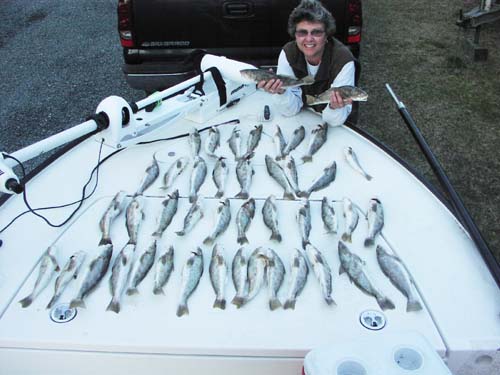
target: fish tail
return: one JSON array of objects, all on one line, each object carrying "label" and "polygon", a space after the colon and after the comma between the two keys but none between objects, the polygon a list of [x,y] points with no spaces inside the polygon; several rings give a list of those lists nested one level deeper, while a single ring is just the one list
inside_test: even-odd
[{"label": "fish tail", "polygon": [[162,232],[157,230],[151,234],[153,235],[151,236],[159,238],[162,236]]},{"label": "fish tail", "polygon": [[127,289],[126,294],[130,296],[133,295],[139,294],[139,292],[137,288],[138,287],[131,287]]},{"label": "fish tail", "polygon": [[296,299],[288,299],[285,303],[283,307],[285,308],[283,309],[290,309],[294,310],[295,309]]},{"label": "fish tail", "polygon": [[302,242],[302,246],[304,250],[309,243],[310,245],[310,241],[307,239],[303,239]]},{"label": "fish tail", "polygon": [[189,314],[189,310],[186,304],[180,304],[178,307],[176,314],[179,318],[180,317],[184,315],[188,315]]},{"label": "fish tail", "polygon": [[294,200],[295,198],[294,194],[290,192],[286,192],[285,190],[283,197],[285,199],[290,200]]},{"label": "fish tail", "polygon": [[155,286],[153,290],[153,294],[157,295],[161,295],[159,294],[165,295],[164,291],[162,287],[157,287]]},{"label": "fish tail", "polygon": [[31,293],[30,295],[26,297],[19,301],[19,302],[23,308],[25,308],[31,305],[33,301],[33,297]]},{"label": "fish tail", "polygon": [[301,158],[304,163],[308,162],[312,162],[312,156],[308,155],[306,155]]},{"label": "fish tail", "polygon": [[208,236],[208,238],[207,236],[203,242],[203,244],[207,245],[211,245],[213,243],[214,239],[212,236]]},{"label": "fish tail", "polygon": [[241,191],[235,196],[235,198],[248,199],[249,195],[247,192]]},{"label": "fish tail", "polygon": [[249,242],[245,234],[240,235],[242,236],[238,236],[237,241],[240,245],[246,244],[250,243]]},{"label": "fish tail", "polygon": [[269,306],[271,311],[273,311],[281,307],[282,305],[281,303],[277,297],[273,297],[269,302]]},{"label": "fish tail", "polygon": [[377,302],[382,310],[393,309],[395,309],[395,306],[393,302],[388,298],[384,296],[378,296],[377,298],[376,296]]},{"label": "fish tail", "polygon": [[313,104],[315,100],[314,96],[310,95],[306,95],[306,103],[307,105],[311,105]]},{"label": "fish tail", "polygon": [[370,181],[374,178],[370,175],[365,173],[365,178],[369,181]]},{"label": "fish tail", "polygon": [[278,232],[272,232],[272,234],[270,238],[270,240],[277,240],[275,241],[280,242],[282,241],[282,237],[280,233]]},{"label": "fish tail", "polygon": [[218,191],[215,196],[217,198],[221,198],[224,194],[224,192],[222,191]]},{"label": "fish tail", "polygon": [[331,296],[327,296],[326,298],[325,296],[325,300],[328,305],[338,306],[337,305],[336,303]]},{"label": "fish tail", "polygon": [[306,191],[300,191],[297,193],[298,197],[300,197],[309,198],[309,197],[311,193],[312,192]]},{"label": "fish tail", "polygon": [[418,311],[422,310],[422,307],[419,301],[417,300],[408,300],[407,306],[406,310],[407,312]]},{"label": "fish tail", "polygon": [[351,243],[352,241],[352,235],[346,232],[347,233],[342,234],[342,239],[344,242],[348,242]]},{"label": "fish tail", "polygon": [[98,246],[110,244],[112,243],[111,238],[103,236],[100,241],[98,245],[100,245]]},{"label": "fish tail", "polygon": [[219,308],[223,310],[226,308],[226,300],[224,299],[216,299],[213,305],[213,308]]},{"label": "fish tail", "polygon": [[51,309],[57,301],[59,297],[59,295],[54,295],[49,302],[46,307],[46,309]]},{"label": "fish tail", "polygon": [[238,308],[239,308],[245,304],[245,298],[240,296],[235,296],[231,302],[233,304]]},{"label": "fish tail", "polygon": [[374,244],[374,239],[372,238],[366,238],[364,242],[364,246],[367,247],[373,246]]},{"label": "fish tail", "polygon": [[302,85],[310,85],[314,83],[315,81],[314,77],[310,75],[307,76],[301,79]]},{"label": "fish tail", "polygon": [[178,236],[184,236],[186,234],[184,230],[179,231],[175,232]]},{"label": "fish tail", "polygon": [[112,311],[116,313],[119,313],[120,311],[120,302],[113,299],[112,299],[107,308],[106,307],[106,311]]},{"label": "fish tail", "polygon": [[73,299],[70,304],[70,308],[75,308],[77,307],[86,308],[86,306],[83,300],[84,299],[78,298],[74,299]]}]

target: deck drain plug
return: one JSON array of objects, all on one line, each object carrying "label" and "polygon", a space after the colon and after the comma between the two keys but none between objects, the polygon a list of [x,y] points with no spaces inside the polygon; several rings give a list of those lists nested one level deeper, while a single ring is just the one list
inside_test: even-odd
[{"label": "deck drain plug", "polygon": [[51,320],[57,323],[64,323],[68,322],[72,320],[76,317],[77,313],[77,312],[76,308],[70,308],[68,303],[63,303],[56,306],[51,310],[50,315]]},{"label": "deck drain plug", "polygon": [[386,326],[386,320],[385,316],[382,312],[375,310],[366,310],[360,314],[360,323],[366,328],[370,330],[380,330]]}]

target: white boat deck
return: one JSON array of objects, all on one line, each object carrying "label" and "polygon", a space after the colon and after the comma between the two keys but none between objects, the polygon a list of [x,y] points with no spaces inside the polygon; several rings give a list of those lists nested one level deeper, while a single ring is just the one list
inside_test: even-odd
[{"label": "white boat deck", "polygon": [[[337,166],[337,177],[329,187],[311,195],[312,230],[309,241],[325,254],[333,275],[333,297],[338,306],[328,306],[323,300],[318,283],[312,271],[294,310],[268,310],[267,290],[263,289],[256,298],[239,310],[229,303],[235,293],[230,276],[226,288],[227,310],[212,309],[214,294],[209,278],[208,268],[212,248],[201,244],[212,229],[218,199],[213,198],[216,191],[211,175],[215,160],[200,151],[208,166],[207,178],[199,193],[204,197],[204,217],[191,233],[179,238],[174,232],[180,230],[189,206],[188,199],[190,167],[175,181],[181,196],[177,213],[159,242],[157,257],[173,244],[175,251],[175,269],[163,295],[152,295],[154,268],[139,286],[140,295],[122,297],[122,308],[119,314],[105,311],[111,297],[108,285],[110,270],[97,289],[85,301],[87,309],[79,309],[75,319],[65,325],[52,322],[45,307],[53,292],[53,281],[29,308],[23,309],[17,301],[29,294],[35,282],[39,258],[49,245],[56,244],[60,251],[56,255],[61,267],[74,252],[82,249],[88,253],[84,268],[92,258],[100,238],[99,220],[117,190],[135,191],[155,151],[160,165],[160,177],[145,193],[145,220],[139,232],[138,254],[145,250],[151,238],[165,193],[159,189],[161,178],[172,161],[189,153],[187,138],[130,147],[105,162],[100,169],[98,189],[65,229],[53,229],[32,215],[26,215],[3,234],[4,244],[0,251],[0,361],[15,355],[16,350],[68,351],[72,353],[114,353],[141,355],[155,354],[290,359],[294,370],[310,349],[342,340],[417,331],[427,339],[439,354],[458,366],[462,358],[477,351],[493,354],[500,346],[500,293],[471,240],[444,205],[417,179],[378,147],[346,127],[329,128],[328,141],[313,158],[313,163],[302,164],[300,160],[309,143],[311,129],[322,120],[316,115],[306,111],[293,118],[283,118],[273,111],[273,121],[259,122],[256,116],[268,102],[267,94],[255,93],[206,124],[199,125],[185,119],[157,132],[150,139],[162,138],[184,133],[194,126],[199,128],[237,118],[244,142],[253,126],[262,123],[265,130],[253,161],[255,173],[249,195],[256,199],[256,213],[247,233],[250,244],[245,246],[247,256],[258,246],[270,246],[280,255],[288,272],[291,250],[300,247],[300,236],[295,218],[300,202],[281,200],[283,189],[268,175],[264,161],[264,154],[275,155],[272,136],[278,123],[288,141],[299,124],[306,127],[306,138],[292,154],[298,164],[299,184],[303,190],[335,159]],[[368,273],[376,286],[394,301],[397,309],[384,312],[388,324],[380,331],[368,331],[358,322],[364,310],[380,310],[375,299],[362,293],[344,274],[339,276],[338,242],[344,227],[341,201],[347,196],[365,212],[370,198],[377,197],[383,204],[385,216],[384,234],[375,241],[400,256],[414,278],[424,306],[423,311],[407,313],[405,298],[382,273],[376,261],[375,247],[365,248],[363,242],[367,232],[367,222],[362,216],[348,248],[366,261]],[[28,198],[33,207],[50,206],[76,200],[97,159],[99,143],[91,138],[57,161],[28,184]],[[228,158],[231,169],[225,195],[231,198],[232,219],[229,228],[217,241],[224,246],[228,268],[237,249],[235,216],[243,200],[233,198],[240,190],[236,177],[234,158],[226,142],[234,125],[222,125],[221,130],[221,148],[215,152]],[[180,286],[180,272],[189,253],[199,245],[203,249],[205,269],[200,284],[189,300],[190,315],[179,318],[175,315]],[[279,225],[284,241],[278,244],[269,241],[270,231],[263,223],[261,210],[264,201],[271,193],[278,198]],[[321,219],[320,206],[323,195],[334,201],[340,230],[338,235],[326,234]],[[124,211],[113,224],[111,233],[115,257],[128,239]],[[374,178],[369,182],[347,165],[342,152],[349,145],[355,150],[363,166]],[[21,199],[11,199],[2,208],[0,227],[25,208]],[[58,302],[69,302],[79,287],[78,280],[70,285]],[[57,222],[66,217],[70,208],[43,214]],[[284,302],[288,287],[287,276],[278,296]],[[103,157],[114,150],[104,146]]]}]

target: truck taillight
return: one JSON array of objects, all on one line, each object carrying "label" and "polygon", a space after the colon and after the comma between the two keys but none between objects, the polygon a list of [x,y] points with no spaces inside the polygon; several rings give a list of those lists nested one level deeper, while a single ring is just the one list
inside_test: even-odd
[{"label": "truck taillight", "polygon": [[347,22],[348,28],[347,43],[351,44],[355,43],[359,43],[361,41],[362,19],[362,9],[361,0],[349,0],[347,7]]},{"label": "truck taillight", "polygon": [[131,0],[119,0],[117,9],[118,19],[118,28],[120,39],[121,44],[123,47],[130,48],[134,47],[133,35],[131,29],[132,23]]}]

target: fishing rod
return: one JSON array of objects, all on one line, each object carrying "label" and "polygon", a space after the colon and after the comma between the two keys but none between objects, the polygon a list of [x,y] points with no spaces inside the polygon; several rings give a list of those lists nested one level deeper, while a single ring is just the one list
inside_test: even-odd
[{"label": "fishing rod", "polygon": [[457,218],[467,230],[478,249],[489,270],[500,289],[500,266],[490,250],[482,235],[460,197],[452,185],[444,170],[429,146],[403,102],[399,100],[389,84],[386,84],[386,89],[392,97],[398,108],[399,112],[419,146],[443,188],[448,194],[455,212]]}]

